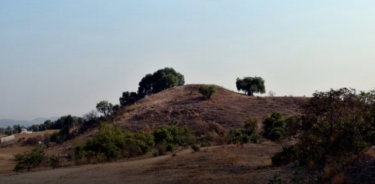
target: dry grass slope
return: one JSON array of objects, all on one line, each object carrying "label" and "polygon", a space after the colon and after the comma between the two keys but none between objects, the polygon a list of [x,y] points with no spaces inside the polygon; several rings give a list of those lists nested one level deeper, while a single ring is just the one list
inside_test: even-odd
[{"label": "dry grass slope", "polygon": [[126,108],[116,123],[129,130],[152,129],[162,127],[176,119],[179,125],[184,124],[191,125],[199,121],[213,121],[219,123],[225,128],[241,128],[246,118],[250,116],[255,117],[260,125],[264,117],[269,115],[275,111],[281,112],[285,116],[300,115],[301,106],[307,102],[309,98],[301,97],[252,97],[230,91],[221,87],[217,86],[218,91],[210,100],[206,100],[198,91],[200,85],[186,85],[172,88],[166,90],[141,100],[136,104]]}]

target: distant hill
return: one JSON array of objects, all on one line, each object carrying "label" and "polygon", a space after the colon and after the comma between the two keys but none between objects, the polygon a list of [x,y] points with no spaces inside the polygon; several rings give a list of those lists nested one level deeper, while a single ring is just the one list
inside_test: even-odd
[{"label": "distant hill", "polygon": [[32,125],[35,124],[39,124],[43,123],[47,120],[49,120],[54,121],[58,119],[58,117],[52,117],[50,118],[37,118],[30,121],[17,120],[7,119],[0,119],[0,127],[6,128],[6,127],[20,124],[19,125],[27,127]]},{"label": "distant hill", "polygon": [[265,97],[249,96],[231,91],[221,87],[217,86],[217,93],[213,95],[211,100],[205,100],[198,91],[200,85],[186,85],[171,88],[145,98],[133,105],[126,107],[123,113],[118,117],[122,119],[116,122],[124,128],[129,130],[152,129],[162,127],[175,120],[181,125],[185,124],[190,125],[200,121],[213,121],[219,123],[226,129],[231,128],[237,129],[242,128],[246,119],[251,116],[258,120],[258,126],[261,127],[263,118],[276,111],[281,113],[286,117],[301,114],[301,106],[307,103],[310,98],[302,97]]}]

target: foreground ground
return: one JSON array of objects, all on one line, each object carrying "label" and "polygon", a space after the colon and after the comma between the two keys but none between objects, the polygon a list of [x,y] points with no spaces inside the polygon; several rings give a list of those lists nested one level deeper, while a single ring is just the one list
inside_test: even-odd
[{"label": "foreground ground", "polygon": [[123,161],[111,163],[79,166],[55,169],[44,169],[18,174],[14,173],[0,176],[0,183],[11,183],[15,184],[22,183],[67,183],[71,184],[94,183],[191,183],[267,183],[276,173],[280,174],[284,177],[290,177],[290,174],[283,168],[275,168],[271,167],[271,156],[282,149],[282,145],[269,143],[264,143],[260,144],[247,144],[242,148],[234,146],[204,148],[199,152],[192,152],[192,150],[183,150],[176,152],[176,156],[169,155],[157,157],[148,156],[141,160]]}]

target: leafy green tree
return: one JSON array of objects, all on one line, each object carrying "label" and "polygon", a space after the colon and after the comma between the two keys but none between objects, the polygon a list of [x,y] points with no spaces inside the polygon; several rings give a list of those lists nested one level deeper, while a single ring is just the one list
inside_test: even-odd
[{"label": "leafy green tree", "polygon": [[123,92],[122,97],[120,97],[120,105],[122,106],[126,106],[131,105],[135,103],[139,100],[139,97],[137,93],[135,92],[130,92],[126,91],[128,92]]},{"label": "leafy green tree", "polygon": [[37,147],[30,151],[29,151],[19,154],[14,155],[15,160],[17,164],[16,165],[14,169],[15,171],[19,171],[25,169],[26,169],[29,171],[33,168],[35,168],[39,166],[43,161],[45,158],[44,150],[41,146],[37,146]]},{"label": "leafy green tree", "polygon": [[138,94],[138,96],[140,99],[145,97],[159,92],[172,87],[184,85],[185,81],[183,75],[177,72],[172,68],[165,68],[157,71],[152,74],[148,74],[144,77],[142,79],[139,83]]},{"label": "leafy green tree", "polygon": [[113,105],[107,101],[103,101],[99,102],[96,106],[96,110],[97,108],[98,112],[102,113],[106,118],[110,117],[111,113],[112,115]]},{"label": "leafy green tree", "polygon": [[201,87],[200,85],[199,91],[206,99],[210,99],[212,95],[216,93],[217,91],[216,87],[212,85],[202,85]]},{"label": "leafy green tree", "polygon": [[247,93],[247,95],[252,96],[255,94],[253,93],[259,93],[264,94],[266,91],[265,86],[264,82],[265,83],[264,79],[260,77],[246,77],[242,79],[238,78],[236,80],[236,86],[238,91],[243,91]]}]

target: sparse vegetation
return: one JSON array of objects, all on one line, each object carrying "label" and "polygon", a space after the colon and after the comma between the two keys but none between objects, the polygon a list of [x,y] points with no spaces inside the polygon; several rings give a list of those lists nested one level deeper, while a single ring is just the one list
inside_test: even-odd
[{"label": "sparse vegetation", "polygon": [[58,155],[53,155],[49,157],[50,166],[53,168],[55,168],[59,167],[60,163],[60,159]]},{"label": "sparse vegetation", "polygon": [[14,155],[14,159],[16,163],[16,165],[14,169],[16,171],[20,171],[26,169],[29,171],[34,168],[38,167],[45,159],[45,155],[44,150],[41,146],[38,146],[36,147],[30,151],[29,151],[19,154]]},{"label": "sparse vegetation", "polygon": [[210,99],[212,95],[216,93],[217,91],[216,87],[212,85],[203,85],[199,88],[199,92],[207,99]]},{"label": "sparse vegetation", "polygon": [[346,164],[349,158],[354,155],[360,153],[365,150],[374,143],[374,132],[375,128],[374,124],[375,114],[375,91],[366,93],[362,92],[358,95],[354,89],[343,88],[338,90],[332,90],[328,92],[318,92],[314,93],[313,97],[310,101],[304,108],[304,114],[302,117],[302,129],[300,141],[297,145],[289,148],[285,148],[281,153],[275,155],[272,160],[274,164],[285,164],[293,160],[302,160],[308,163],[313,162],[319,165],[335,164],[341,167]]}]

